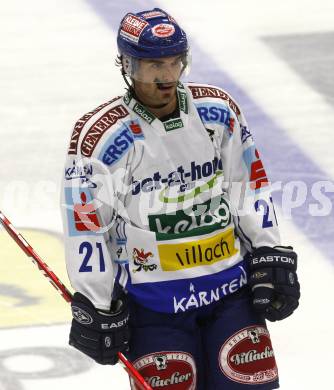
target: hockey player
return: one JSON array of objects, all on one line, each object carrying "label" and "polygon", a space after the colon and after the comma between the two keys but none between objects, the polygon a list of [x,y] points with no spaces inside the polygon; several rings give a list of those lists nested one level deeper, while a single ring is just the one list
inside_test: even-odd
[{"label": "hockey player", "polygon": [[278,373],[272,346],[265,320],[276,321],[288,317],[297,307],[300,294],[296,272],[297,256],[291,247],[281,246],[268,178],[242,112],[231,96],[220,87],[194,83],[181,83],[179,78],[188,72],[190,65],[190,52],[186,35],[175,20],[163,10],[156,8],[148,11],[127,14],[121,21],[117,39],[119,53],[118,61],[128,88],[125,95],[115,98],[83,116],[75,125],[70,141],[65,171],[62,204],[68,274],[75,292],[72,304],[73,319],[70,334],[70,344],[101,364],[116,364],[118,351],[125,353],[152,388],[205,390],[212,389],[240,390],[248,388],[266,390],[278,388]]}]

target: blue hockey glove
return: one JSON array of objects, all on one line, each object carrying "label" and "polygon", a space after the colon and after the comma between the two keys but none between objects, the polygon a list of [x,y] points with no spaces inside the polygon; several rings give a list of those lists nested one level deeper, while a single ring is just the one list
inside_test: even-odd
[{"label": "blue hockey glove", "polygon": [[129,315],[126,297],[125,295],[120,299],[112,303],[112,307],[110,312],[98,311],[89,300],[82,293],[76,292],[71,303],[73,317],[69,340],[69,344],[90,357],[100,364],[116,364],[118,360],[118,352],[128,351],[129,331],[128,325]]},{"label": "blue hockey glove", "polygon": [[249,285],[251,286],[253,294],[253,305],[256,311],[263,314],[265,318],[271,321],[281,320],[291,315],[299,305],[300,291],[300,287],[296,273],[297,267],[297,256],[292,247],[277,247],[272,248],[268,247],[261,247],[257,249],[251,254],[249,267],[250,271]]}]

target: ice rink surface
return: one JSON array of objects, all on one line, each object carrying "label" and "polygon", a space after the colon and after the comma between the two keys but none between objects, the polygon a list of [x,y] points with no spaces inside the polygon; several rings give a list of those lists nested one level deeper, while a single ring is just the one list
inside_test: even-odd
[{"label": "ice rink surface", "polygon": [[[59,186],[67,145],[73,124],[83,114],[124,91],[124,84],[118,70],[114,65],[116,32],[121,16],[129,11],[138,11],[159,6],[170,12],[184,27],[191,37],[193,64],[190,80],[218,85],[229,91],[240,104],[248,120],[271,180],[278,185],[275,197],[284,244],[293,244],[299,255],[299,273],[302,286],[301,308],[290,318],[280,323],[269,324],[280,373],[281,389],[286,390],[328,390],[332,388],[333,350],[334,217],[332,207],[334,199],[334,154],[332,149],[334,121],[334,2],[330,0],[301,0],[274,2],[262,0],[156,1],[70,0],[1,1],[0,26],[0,123],[1,144],[0,208],[59,276],[69,285],[65,270],[59,204]],[[0,390],[73,389],[129,389],[128,380],[122,368],[98,366],[67,346],[70,316],[68,307],[4,231],[0,229]]]}]

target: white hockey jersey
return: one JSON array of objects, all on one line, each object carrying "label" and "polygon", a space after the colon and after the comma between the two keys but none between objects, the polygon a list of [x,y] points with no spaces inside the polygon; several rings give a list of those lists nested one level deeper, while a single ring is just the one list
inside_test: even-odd
[{"label": "white hockey jersey", "polygon": [[160,121],[129,93],[104,104],[84,116],[76,123],[71,137],[65,170],[62,201],[67,269],[73,288],[86,296],[100,309],[109,309],[115,284],[122,286],[140,304],[156,311],[177,313],[207,305],[237,290],[247,283],[244,255],[256,247],[280,245],[277,223],[270,193],[270,186],[258,152],[240,109],[228,94],[218,87],[189,83],[179,84],[177,88],[179,115],[164,122]]}]

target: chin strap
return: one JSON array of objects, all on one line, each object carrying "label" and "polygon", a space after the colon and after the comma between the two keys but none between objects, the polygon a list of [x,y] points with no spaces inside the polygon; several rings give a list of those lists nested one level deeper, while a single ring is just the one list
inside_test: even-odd
[{"label": "chin strap", "polygon": [[122,66],[121,73],[123,78],[128,88],[128,89],[131,94],[135,95],[135,92],[132,84],[130,84],[127,78],[127,75],[123,67]]}]

